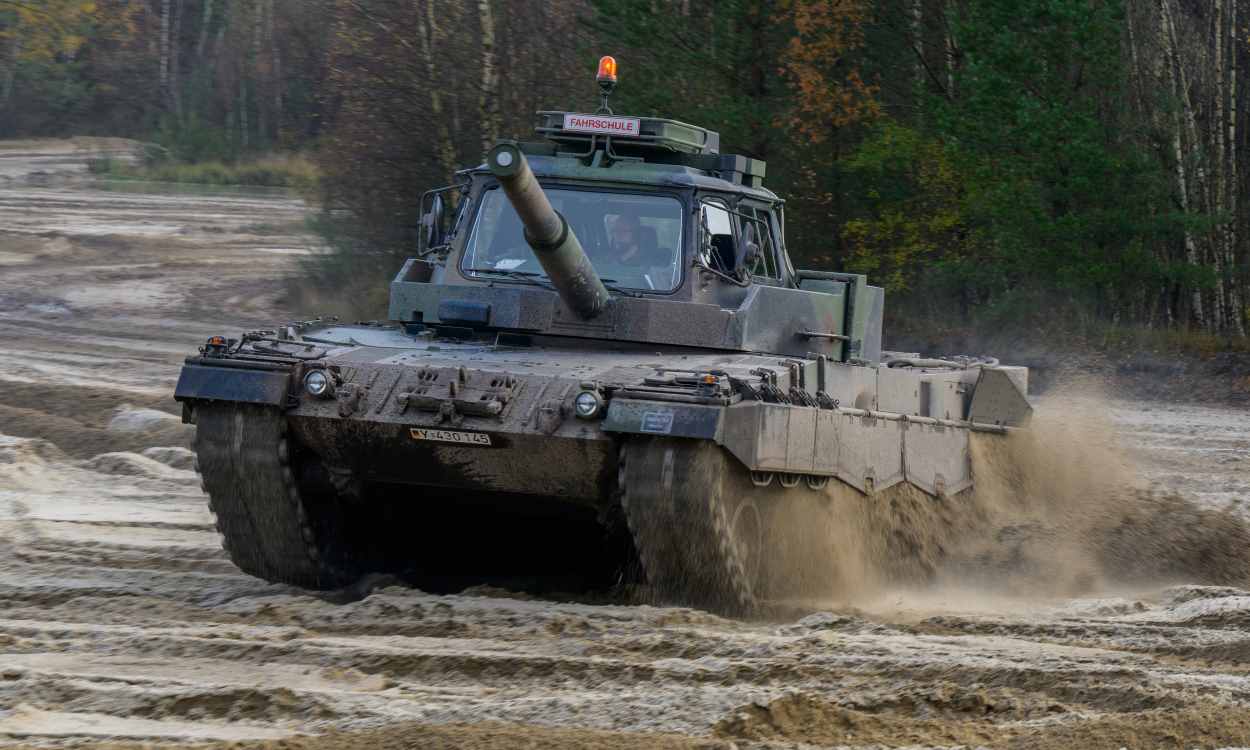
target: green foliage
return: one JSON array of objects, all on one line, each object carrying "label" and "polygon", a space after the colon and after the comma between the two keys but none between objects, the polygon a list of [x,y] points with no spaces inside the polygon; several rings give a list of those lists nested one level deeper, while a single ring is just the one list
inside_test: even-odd
[{"label": "green foliage", "polygon": [[325,76],[325,52],[331,31],[326,19],[335,0],[181,0],[169,3],[129,0],[0,0],[0,136],[93,134],[135,137],[161,142],[181,161],[234,160],[244,153],[254,154],[299,146],[315,138],[320,127],[321,86]]},{"label": "green foliage", "polygon": [[9,41],[20,39],[18,58],[22,61],[49,61],[76,53],[86,41],[91,31],[91,18],[97,11],[97,3],[90,0],[0,0],[0,40]]},{"label": "green foliage", "polygon": [[959,54],[949,90],[922,95],[915,128],[886,121],[865,138],[842,164],[855,211],[843,224],[848,266],[875,274],[894,291],[915,291],[956,301],[964,311],[979,306],[991,318],[1023,320],[1055,317],[1053,307],[1066,306],[1105,316],[1140,313],[1160,288],[1211,283],[1212,279],[1200,269],[1169,261],[1161,249],[1204,219],[1184,216],[1172,209],[1167,175],[1148,149],[1147,134],[1117,105],[1125,95],[1126,75],[1120,53],[1123,17],[1119,0],[980,0],[955,6],[948,21]]},{"label": "green foliage", "polygon": [[210,161],[189,163],[166,159],[147,164],[135,164],[115,159],[100,159],[89,163],[91,173],[117,179],[223,186],[286,187],[311,194],[319,187],[320,173],[315,164],[306,158],[296,155],[272,155],[251,161],[231,162]]},{"label": "green foliage", "polygon": [[234,133],[209,122],[196,113],[191,113],[181,118],[168,115],[162,117],[155,140],[166,149],[171,157],[181,162],[194,163],[209,161],[232,161],[240,153],[240,146]]},{"label": "green foliage", "polygon": [[595,13],[588,23],[597,36],[596,48],[619,55],[621,84],[611,103],[618,111],[665,117],[703,124],[721,132],[723,147],[762,158],[769,158],[785,137],[776,121],[790,94],[782,82],[778,61],[792,34],[785,4],[745,0],[729,0],[712,4],[690,3],[663,3],[647,6],[632,0],[590,0]]},{"label": "green foliage", "polygon": [[936,264],[958,272],[961,262],[977,254],[977,238],[968,235],[963,178],[956,170],[942,142],[891,120],[882,120],[842,166],[850,186],[867,209],[862,214],[843,223],[842,234],[848,245],[847,267],[853,271],[866,273],[893,293],[912,289],[918,276],[933,272]]},{"label": "green foliage", "polygon": [[856,29],[866,2],[731,0],[714,3],[690,3],[668,0],[644,5],[631,0],[589,0],[594,12],[588,20],[593,50],[619,55],[621,84],[611,103],[616,111],[666,117],[702,125],[720,132],[722,153],[739,153],[767,160],[767,186],[787,199],[787,239],[789,252],[800,266],[827,267],[840,263],[835,242],[846,196],[833,166],[857,129],[851,124],[872,110],[871,98],[855,72],[852,53],[859,39]]},{"label": "green foliage", "polygon": [[94,86],[81,75],[81,65],[77,63],[35,58],[15,60],[11,94],[12,99],[36,98],[42,103],[39,109],[12,107],[0,110],[0,136],[36,132],[47,135],[70,135],[75,133],[69,124],[85,118]]},{"label": "green foliage", "polygon": [[1157,207],[1168,204],[1163,168],[1143,150],[1140,130],[1114,107],[1126,92],[1126,78],[1119,52],[1123,15],[1118,0],[982,0],[954,14],[952,25],[964,57],[955,79],[956,98],[933,97],[928,104],[936,132],[955,148],[958,167],[965,175],[967,215],[973,231],[983,232],[995,246],[1006,286],[1039,281],[1076,294],[1100,295],[1162,281],[1162,271],[1144,248],[1177,229]]}]

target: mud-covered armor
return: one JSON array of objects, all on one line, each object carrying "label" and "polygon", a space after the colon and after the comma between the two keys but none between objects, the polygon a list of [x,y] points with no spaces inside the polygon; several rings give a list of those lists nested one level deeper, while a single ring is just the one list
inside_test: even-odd
[{"label": "mud-covered armor", "polygon": [[212,340],[185,364],[176,390],[187,420],[196,424],[200,470],[228,552],[241,569],[262,578],[315,588],[335,587],[371,571],[403,572],[434,587],[465,583],[489,560],[510,577],[587,570],[586,556],[604,558],[607,579],[631,558],[641,562],[642,578],[660,598],[732,613],[749,612],[770,596],[773,531],[790,498],[848,489],[883,501],[903,487],[942,499],[968,490],[974,479],[969,439],[973,432],[1004,433],[1028,420],[1027,370],[975,358],[928,359],[881,349],[883,292],[858,274],[794,270],[785,249],[783,201],[763,186],[764,163],[720,152],[717,133],[670,120],[601,113],[540,112],[539,141],[500,143],[456,185],[424,196],[421,245],[391,283],[390,323],[349,325],[322,319]]}]

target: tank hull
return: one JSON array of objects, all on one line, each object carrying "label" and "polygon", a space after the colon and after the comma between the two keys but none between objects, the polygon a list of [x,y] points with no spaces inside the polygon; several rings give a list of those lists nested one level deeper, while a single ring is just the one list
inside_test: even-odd
[{"label": "tank hull", "polygon": [[[1005,403],[1004,387],[1024,399],[1011,368],[879,368],[742,353],[571,341],[557,337],[453,337],[402,328],[329,326],[188,361],[177,391],[187,419],[200,425],[201,472],[230,555],[250,574],[300,586],[333,588],[369,572],[394,572],[438,590],[492,577],[489,567],[537,578],[572,571],[603,583],[642,577],[663,598],[727,612],[746,613],[769,595],[766,545],[785,546],[767,533],[774,515],[835,485],[869,497],[903,488],[937,497],[956,495],[972,486],[970,437],[974,431],[1006,433],[1005,425],[966,418],[994,411],[975,395],[980,386]],[[602,408],[578,415],[577,397],[594,393]],[[333,385],[317,396],[304,383],[315,372]]]},{"label": "tank hull", "polygon": [[[289,418],[293,436],[332,465],[349,469],[353,475],[364,481],[449,488],[472,491],[515,493],[598,507],[610,499],[616,451],[610,438],[588,440],[520,432],[452,427],[415,420],[399,423],[368,422],[346,427],[341,419],[293,416]],[[470,442],[474,439],[489,438],[489,444]]]}]

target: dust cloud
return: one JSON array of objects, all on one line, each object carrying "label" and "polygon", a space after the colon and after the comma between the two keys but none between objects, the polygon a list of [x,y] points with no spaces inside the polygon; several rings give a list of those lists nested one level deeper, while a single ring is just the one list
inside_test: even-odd
[{"label": "dust cloud", "polygon": [[770,584],[782,607],[876,607],[899,599],[991,612],[998,608],[1015,610],[1028,601],[1125,593],[1179,583],[1250,586],[1250,523],[1237,496],[1217,504],[1197,499],[1153,481],[1122,437],[1108,400],[1085,384],[1052,391],[1029,427],[1008,436],[975,433],[970,446],[976,486],[956,497],[938,500],[899,484],[870,497],[831,482],[820,498],[785,499],[785,511],[776,511],[770,547],[776,572]]}]

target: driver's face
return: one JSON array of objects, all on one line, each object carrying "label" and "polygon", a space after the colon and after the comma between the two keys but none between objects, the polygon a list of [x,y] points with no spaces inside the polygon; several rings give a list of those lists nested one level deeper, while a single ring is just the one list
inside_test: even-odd
[{"label": "driver's face", "polygon": [[617,247],[628,247],[636,244],[636,231],[633,225],[626,221],[622,220],[618,220],[614,225],[612,231],[613,244]]}]

